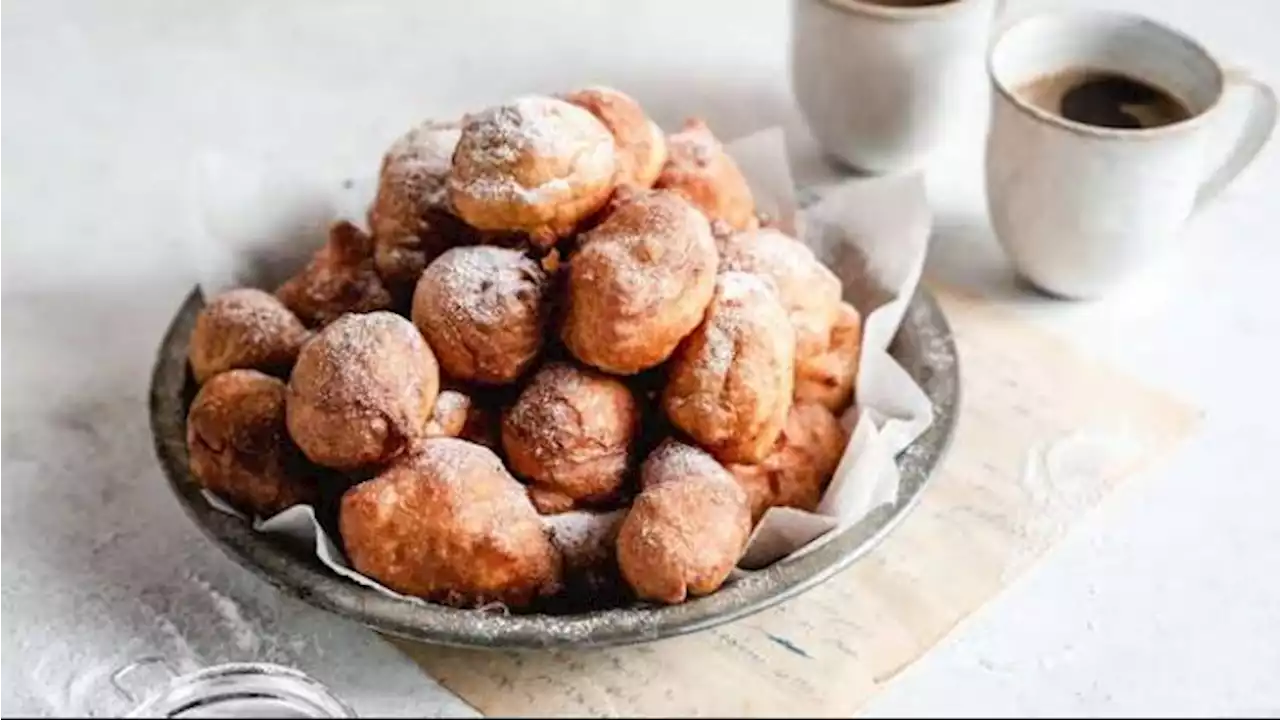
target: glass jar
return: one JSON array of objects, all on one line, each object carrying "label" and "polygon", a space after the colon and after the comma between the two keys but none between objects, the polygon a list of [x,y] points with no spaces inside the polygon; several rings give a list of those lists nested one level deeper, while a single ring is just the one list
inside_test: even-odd
[{"label": "glass jar", "polygon": [[[129,664],[114,673],[110,681],[118,692],[135,705],[127,718],[354,718],[356,714],[325,686],[297,670],[267,663],[232,663],[215,666],[180,676],[161,658],[145,658]],[[159,677],[138,687],[137,677],[148,673]]]}]

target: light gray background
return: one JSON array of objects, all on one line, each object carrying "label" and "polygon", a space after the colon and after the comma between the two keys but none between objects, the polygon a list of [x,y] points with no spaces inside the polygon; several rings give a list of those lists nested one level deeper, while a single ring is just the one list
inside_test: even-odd
[{"label": "light gray background", "polygon": [[[275,594],[204,541],[168,494],[152,455],[143,398],[155,344],[191,277],[183,243],[203,209],[195,167],[207,157],[262,159],[309,169],[326,182],[373,172],[383,146],[419,117],[451,115],[519,93],[609,82],[637,95],[668,128],[686,114],[703,114],[725,138],[779,122],[799,132],[786,77],[787,3],[776,0],[623,2],[208,2],[160,0],[103,3],[9,0],[3,4],[3,363],[9,370],[3,413],[3,713],[120,712],[103,681],[109,670],[141,654],[160,651],[186,667],[230,659],[264,659],[296,664],[333,686],[362,713],[461,714],[470,712],[372,634]],[[889,685],[867,710],[873,714],[1280,713],[1280,472],[1276,471],[1275,372],[1280,342],[1275,280],[1280,173],[1273,149],[1188,230],[1163,266],[1106,302],[1066,306],[1019,296],[982,218],[980,159],[985,97],[975,91],[974,111],[956,117],[955,136],[929,178],[939,218],[930,269],[990,293],[1098,355],[1205,409],[1199,434],[1163,466],[1127,485],[1020,580]],[[1107,4],[1144,11],[1194,33],[1222,57],[1280,83],[1280,4],[1272,0],[1126,0]],[[1053,3],[1012,0],[1012,13]]]}]

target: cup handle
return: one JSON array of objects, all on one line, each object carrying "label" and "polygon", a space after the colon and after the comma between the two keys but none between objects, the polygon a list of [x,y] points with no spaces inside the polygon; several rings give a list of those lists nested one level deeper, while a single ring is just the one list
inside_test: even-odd
[{"label": "cup handle", "polygon": [[1195,201],[1195,209],[1198,211],[1220,194],[1256,157],[1265,145],[1277,123],[1277,97],[1273,89],[1265,83],[1240,70],[1232,69],[1225,73],[1226,91],[1243,89],[1251,92],[1251,106],[1242,131],[1224,161],[1202,184]]}]

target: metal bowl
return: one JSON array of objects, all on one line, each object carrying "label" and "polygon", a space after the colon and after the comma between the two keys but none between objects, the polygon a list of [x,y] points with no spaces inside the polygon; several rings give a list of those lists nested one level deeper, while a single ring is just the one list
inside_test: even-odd
[{"label": "metal bowl", "polygon": [[759,611],[801,593],[837,573],[871,550],[913,508],[952,436],[958,406],[958,363],[950,329],[936,301],[922,289],[913,298],[890,352],[922,387],[934,404],[935,420],[929,429],[898,457],[902,485],[896,502],[880,508],[813,551],[793,559],[784,560],[732,582],[711,595],[674,606],[609,609],[574,615],[507,615],[403,602],[339,577],[303,549],[291,547],[279,539],[253,531],[247,522],[215,510],[206,502],[189,472],[185,432],[186,412],[196,389],[187,368],[187,342],[204,299],[197,288],[185,299],[162,340],[152,378],[149,408],[156,452],[171,487],[188,514],[229,556],[287,594],[387,634],[429,643],[486,648],[529,648],[607,646],[644,642],[712,627]]}]

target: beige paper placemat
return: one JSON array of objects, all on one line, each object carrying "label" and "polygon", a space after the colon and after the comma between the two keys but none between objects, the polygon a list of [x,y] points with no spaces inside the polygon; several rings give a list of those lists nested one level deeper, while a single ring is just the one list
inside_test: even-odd
[{"label": "beige paper placemat", "polygon": [[1195,410],[1118,372],[1083,359],[1063,341],[1027,325],[1004,310],[952,293],[939,294],[954,329],[961,357],[962,386],[961,415],[949,455],[915,512],[871,554],[828,582],[785,604],[720,628],[647,645],[605,650],[505,653],[462,650],[396,643],[429,673],[482,712],[491,715],[847,715],[856,712],[876,690],[1004,587],[1124,478],[1149,461],[1165,457],[1195,427]]}]

